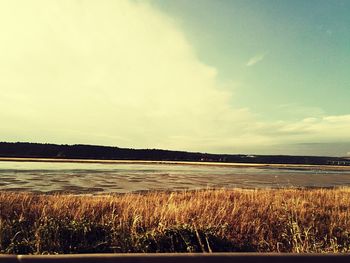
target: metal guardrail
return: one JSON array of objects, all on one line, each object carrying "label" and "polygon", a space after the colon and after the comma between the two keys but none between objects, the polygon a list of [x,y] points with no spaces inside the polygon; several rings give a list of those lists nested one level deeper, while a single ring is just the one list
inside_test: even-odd
[{"label": "metal guardrail", "polygon": [[231,253],[191,254],[184,253],[182,254],[178,253],[170,254],[166,253],[164,254],[87,254],[65,255],[0,255],[0,263],[73,263],[144,263],[200,263],[248,263],[263,262],[275,263],[279,262],[288,263],[307,263],[321,263],[325,262],[338,263],[350,263],[350,254],[301,254],[279,253]]}]

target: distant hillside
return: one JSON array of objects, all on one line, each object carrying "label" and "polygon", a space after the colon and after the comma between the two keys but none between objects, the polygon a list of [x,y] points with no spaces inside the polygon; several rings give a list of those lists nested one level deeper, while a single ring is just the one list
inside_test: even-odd
[{"label": "distant hillside", "polygon": [[143,160],[166,161],[184,161],[227,162],[250,163],[274,163],[297,164],[341,165],[350,165],[350,160],[345,158],[329,157],[299,156],[271,155],[243,155],[213,154],[193,152],[176,151],[153,149],[134,149],[114,147],[87,145],[60,145],[54,144],[24,143],[20,142],[14,143],[0,142],[0,157],[15,157],[38,158],[56,158],[79,159],[92,159],[115,160]]}]

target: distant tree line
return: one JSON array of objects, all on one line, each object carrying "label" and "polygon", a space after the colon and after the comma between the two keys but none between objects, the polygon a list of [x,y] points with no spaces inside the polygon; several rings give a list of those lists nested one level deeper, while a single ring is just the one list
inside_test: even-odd
[{"label": "distant tree line", "polygon": [[17,143],[0,142],[0,157],[52,158],[84,159],[119,160],[143,160],[166,161],[184,161],[207,162],[221,162],[254,163],[283,164],[305,164],[334,165],[340,164],[343,165],[350,165],[350,161],[346,158],[330,157],[300,156],[276,155],[247,155],[237,154],[233,155],[223,154],[212,154],[195,152],[177,151],[154,149],[134,149],[114,147],[89,145],[65,145],[17,142]]}]

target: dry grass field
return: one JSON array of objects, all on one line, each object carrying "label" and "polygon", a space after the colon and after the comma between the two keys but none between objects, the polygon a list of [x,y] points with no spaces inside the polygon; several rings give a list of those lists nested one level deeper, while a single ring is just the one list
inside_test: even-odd
[{"label": "dry grass field", "polygon": [[350,188],[339,188],[337,189],[295,189],[249,190],[236,189],[228,190],[208,190],[177,192],[157,192],[103,196],[47,195],[24,193],[0,192],[0,253],[29,254],[90,253],[119,252],[123,253],[142,252],[219,252],[223,251],[290,252],[350,252]]}]

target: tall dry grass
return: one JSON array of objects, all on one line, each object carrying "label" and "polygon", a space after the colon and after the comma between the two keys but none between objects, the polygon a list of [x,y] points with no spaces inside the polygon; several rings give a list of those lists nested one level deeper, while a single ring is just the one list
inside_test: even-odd
[{"label": "tall dry grass", "polygon": [[0,253],[39,254],[54,253],[115,252],[202,252],[225,251],[296,252],[350,252],[350,188],[339,189],[315,189],[245,190],[240,189],[226,190],[209,190],[182,192],[157,192],[142,194],[128,194],[111,196],[37,195],[38,194],[0,192]]}]

